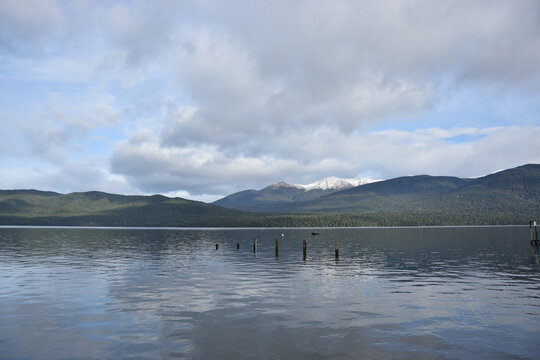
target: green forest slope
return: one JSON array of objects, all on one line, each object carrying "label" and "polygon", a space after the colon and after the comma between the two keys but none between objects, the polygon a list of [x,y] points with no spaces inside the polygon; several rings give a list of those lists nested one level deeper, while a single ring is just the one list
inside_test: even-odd
[{"label": "green forest slope", "polygon": [[540,220],[540,165],[525,165],[475,179],[462,179],[454,177],[415,176],[398,178],[364,185],[327,195],[308,201],[297,201],[262,205],[257,208],[258,212],[247,212],[180,198],[169,198],[161,195],[147,196],[125,196],[92,191],[80,193],[62,194],[33,190],[0,190],[0,225],[58,225],[115,226],[234,227],[259,226],[391,226],[414,225],[471,225],[526,224],[530,220]]}]

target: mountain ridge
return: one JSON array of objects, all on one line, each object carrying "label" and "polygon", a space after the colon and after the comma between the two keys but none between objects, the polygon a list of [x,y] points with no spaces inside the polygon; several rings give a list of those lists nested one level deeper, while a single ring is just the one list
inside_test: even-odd
[{"label": "mountain ridge", "polygon": [[222,206],[264,213],[329,213],[404,212],[408,213],[431,212],[441,212],[437,205],[444,207],[451,213],[461,213],[465,211],[479,211],[483,209],[474,209],[474,204],[465,205],[473,199],[486,209],[495,204],[499,212],[505,207],[504,202],[511,204],[512,211],[525,211],[525,207],[536,208],[540,203],[540,164],[527,164],[514,168],[501,171],[476,178],[463,178],[448,176],[414,175],[379,181],[328,193],[319,193],[316,197],[283,201],[277,198],[271,199],[266,198],[261,201],[257,192],[249,193],[250,197],[256,196],[247,206],[237,203],[243,200],[241,196],[231,205],[222,202]]},{"label": "mountain ridge", "polygon": [[[363,185],[322,196],[318,199],[299,202],[292,204],[280,204],[273,207],[266,206],[260,209],[265,212],[307,213],[312,212],[318,213],[355,212],[383,212],[388,211],[414,213],[439,211],[436,206],[446,207],[446,211],[454,213],[464,212],[461,203],[465,204],[473,199],[487,209],[495,203],[499,212],[505,207],[504,198],[513,210],[529,208],[540,209],[540,165],[534,164],[528,164],[516,168],[504,170],[496,173],[473,179],[466,179],[455,177],[422,175],[406,176]],[[481,211],[482,209],[475,209],[472,205],[468,207],[470,211]]]},{"label": "mountain ridge", "polygon": [[[61,194],[48,191],[30,190],[0,190],[0,225],[147,226],[212,227],[359,226],[472,225],[522,224],[540,219],[540,164],[528,164],[473,179],[465,179],[448,176],[433,176],[425,175],[407,176],[376,182],[325,194],[323,190],[311,190],[311,195],[317,195],[314,199],[291,198],[298,189],[291,187],[278,187],[267,193],[267,203],[255,206],[254,213],[180,198],[171,198],[161,195],[118,195],[96,191]],[[242,194],[261,195],[257,190],[245,190]]]},{"label": "mountain ridge", "polygon": [[265,188],[258,190],[253,189],[240,191],[232,194],[213,202],[212,204],[245,211],[256,211],[260,206],[264,207],[272,204],[302,201],[313,200],[325,195],[356,186],[355,184],[364,184],[377,181],[368,178],[346,179],[335,177],[327,177],[312,183],[304,185],[300,184],[293,184],[285,182],[280,182],[266,186]]}]

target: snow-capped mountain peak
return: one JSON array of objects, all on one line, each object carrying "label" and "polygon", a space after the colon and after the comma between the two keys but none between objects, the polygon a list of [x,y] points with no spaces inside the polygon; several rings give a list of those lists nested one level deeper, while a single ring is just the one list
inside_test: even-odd
[{"label": "snow-capped mountain peak", "polygon": [[315,190],[333,190],[338,191],[361,185],[377,181],[372,179],[367,178],[363,178],[345,179],[332,176],[314,182],[306,185],[302,184],[293,184],[285,182],[279,182],[275,184],[270,185],[270,187],[279,188],[296,188],[301,189],[306,191]]},{"label": "snow-capped mountain peak", "polygon": [[355,186],[353,183],[345,179],[334,177],[328,177],[306,185],[296,185],[308,191],[316,189],[324,190],[328,190],[332,189],[336,190],[340,190],[348,188]]},{"label": "snow-capped mountain peak", "polygon": [[304,189],[302,185],[293,184],[281,181],[277,183],[269,185],[267,188],[289,188]]}]

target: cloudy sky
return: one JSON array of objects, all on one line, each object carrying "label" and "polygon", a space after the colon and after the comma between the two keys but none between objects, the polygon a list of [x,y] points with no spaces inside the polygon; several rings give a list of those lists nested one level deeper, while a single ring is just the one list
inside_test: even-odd
[{"label": "cloudy sky", "polygon": [[385,178],[416,174],[474,177],[527,163],[540,163],[540,4],[539,0],[437,1],[277,1],[157,1],[111,1],[1,0],[0,5],[0,189],[31,188],[64,192],[95,190],[127,194],[163,194],[210,201],[239,190],[262,187],[275,182],[309,183],[327,176]]}]

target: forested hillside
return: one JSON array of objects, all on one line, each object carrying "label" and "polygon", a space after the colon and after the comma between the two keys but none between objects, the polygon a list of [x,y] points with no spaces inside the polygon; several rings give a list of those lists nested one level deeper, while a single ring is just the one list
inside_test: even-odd
[{"label": "forested hillside", "polygon": [[169,198],[161,195],[147,196],[128,196],[94,192],[63,194],[33,190],[0,190],[0,225],[67,225],[108,226],[243,227],[249,226],[268,227],[297,226],[392,226],[415,225],[471,225],[526,224],[530,220],[540,220],[540,165],[525,165],[475,179],[462,179],[454,177],[418,176],[403,177],[359,186],[327,195],[308,201],[290,201],[259,206],[256,212],[247,212],[180,198]]}]

